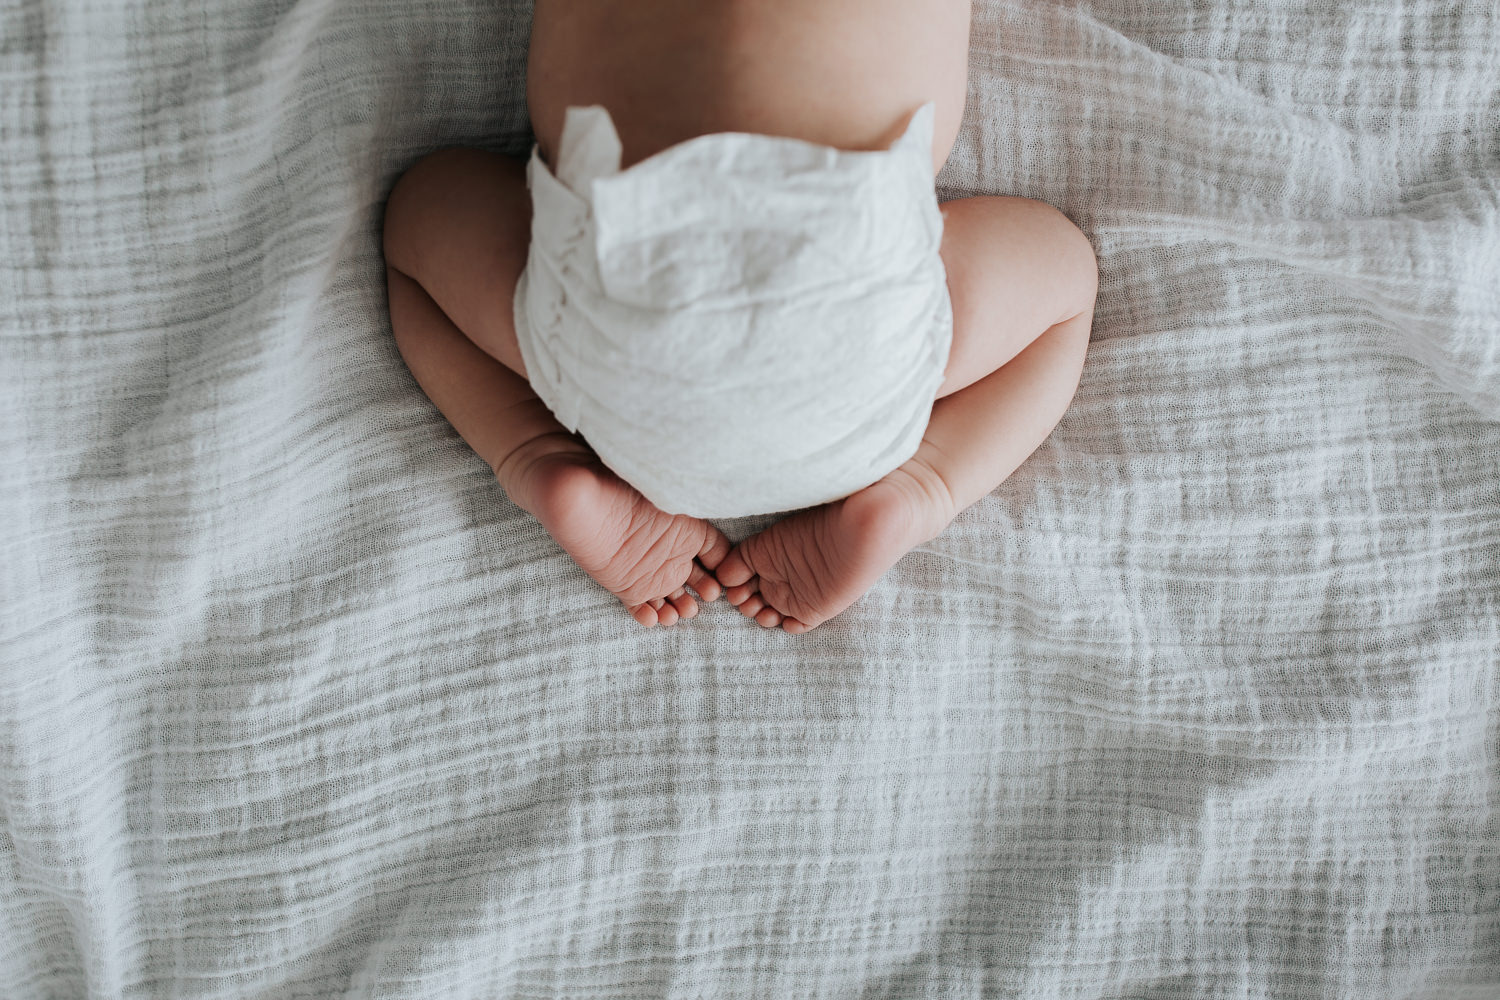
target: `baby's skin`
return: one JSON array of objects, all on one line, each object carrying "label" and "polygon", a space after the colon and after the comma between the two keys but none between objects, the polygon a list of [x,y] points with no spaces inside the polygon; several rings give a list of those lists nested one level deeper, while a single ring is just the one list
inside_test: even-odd
[{"label": "baby's skin", "polygon": [[[534,516],[585,572],[619,599],[641,626],[674,625],[721,595],[759,625],[798,634],[820,626],[857,600],[910,549],[940,534],[956,515],[993,490],[1035,450],[1057,424],[1076,390],[1089,337],[1098,279],[1089,240],[1057,210],[1037,201],[1010,197],[975,197],[946,202],[941,250],[955,320],[950,355],[920,449],[881,481],[833,502],[793,513],[734,545],[707,520],[664,513],[603,465],[582,438],[565,430],[531,389],[516,341],[511,301],[528,253],[531,205],[522,160],[472,149],[445,149],[422,158],[396,184],[387,203],[384,242],[392,323],[398,349],[425,392],[492,470],[511,500]],[[932,168],[940,171],[957,135],[967,84],[969,0],[536,0],[528,70],[528,104],[541,153],[552,167],[567,106],[604,105],[620,131],[624,167],[695,135],[733,131],[789,136],[849,150],[887,149],[923,102],[937,103]]]}]

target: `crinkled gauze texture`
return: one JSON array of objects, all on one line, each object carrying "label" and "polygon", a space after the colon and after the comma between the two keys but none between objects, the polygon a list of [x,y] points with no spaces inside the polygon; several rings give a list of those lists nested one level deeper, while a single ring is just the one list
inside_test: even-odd
[{"label": "crinkled gauze texture", "polygon": [[568,108],[554,175],[534,147],[526,175],[533,200],[532,242],[514,300],[518,343],[532,387],[565,427],[582,435],[606,465],[665,512],[729,518],[808,507],[843,497],[882,478],[916,453],[947,363],[953,321],[940,249],[942,226],[930,165],[934,107],[929,102],[914,114],[902,136],[886,151],[846,151],[790,138],[744,133],[700,135],[621,170],[621,143],[604,107]]}]

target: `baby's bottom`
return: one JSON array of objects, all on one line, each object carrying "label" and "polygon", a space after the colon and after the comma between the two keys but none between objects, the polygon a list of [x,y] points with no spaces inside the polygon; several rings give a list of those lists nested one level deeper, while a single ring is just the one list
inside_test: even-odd
[{"label": "baby's bottom", "polygon": [[386,209],[385,244],[392,324],[399,349],[418,382],[465,440],[485,459],[512,500],[536,517],[585,571],[619,598],[642,625],[670,624],[697,611],[687,586],[709,601],[723,588],[729,600],[762,625],[803,633],[844,610],[911,548],[936,536],[963,510],[993,490],[1044,440],[1061,417],[1077,387],[1088,339],[1097,284],[1095,257],[1087,240],[1061,213],[1042,203],[1019,198],[979,197],[945,203],[942,248],[955,324],[949,360],[922,444],[912,459],[877,483],[844,499],[793,514],[734,547],[707,521],[661,512],[597,461],[583,441],[559,425],[526,381],[512,319],[513,294],[527,257],[530,207],[521,160],[475,150],[453,149],[429,155],[406,173],[393,191]]}]

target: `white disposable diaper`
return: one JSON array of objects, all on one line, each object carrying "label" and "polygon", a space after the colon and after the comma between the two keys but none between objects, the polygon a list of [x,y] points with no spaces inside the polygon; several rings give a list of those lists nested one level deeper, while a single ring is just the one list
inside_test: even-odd
[{"label": "white disposable diaper", "polygon": [[932,103],[916,111],[903,136],[885,151],[846,151],[790,138],[744,133],[703,134],[621,170],[621,141],[604,107],[568,108],[554,175],[534,148],[526,173],[533,200],[532,243],[515,298],[516,335],[531,386],[563,425],[584,437],[603,463],[665,512],[723,518],[791,510],[839,499],[878,480],[911,457],[920,444],[950,351],[952,317],[940,247],[942,224],[931,173]]}]

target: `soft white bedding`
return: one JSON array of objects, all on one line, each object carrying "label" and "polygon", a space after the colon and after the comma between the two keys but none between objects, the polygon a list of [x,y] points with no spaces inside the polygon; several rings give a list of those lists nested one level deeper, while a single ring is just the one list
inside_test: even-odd
[{"label": "soft white bedding", "polygon": [[0,997],[587,997],[1495,998],[1500,992],[1500,16],[1492,2],[978,4],[967,121],[941,182],[945,195],[1012,192],[1057,203],[1094,239],[1103,270],[1094,344],[1076,402],[1054,435],[1018,473],[837,620],[803,638],[760,631],[720,603],[679,629],[643,631],[506,498],[409,377],[390,339],[377,231],[388,186],[420,154],[452,143],[527,151],[522,79],[529,9],[473,0],[436,5],[347,0],[0,4]]}]

